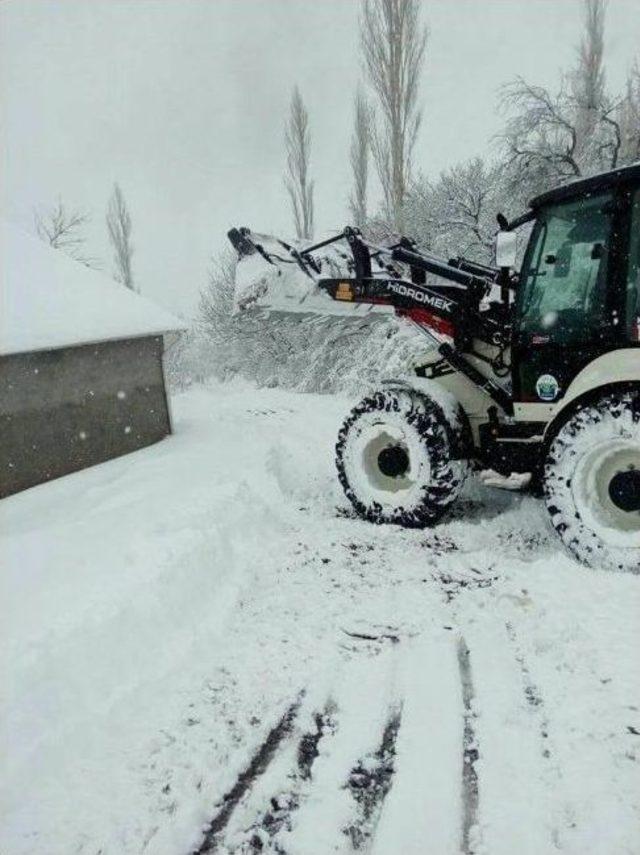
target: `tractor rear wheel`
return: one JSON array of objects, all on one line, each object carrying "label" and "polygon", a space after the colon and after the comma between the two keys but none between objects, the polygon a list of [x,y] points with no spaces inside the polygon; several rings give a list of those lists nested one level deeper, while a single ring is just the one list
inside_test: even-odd
[{"label": "tractor rear wheel", "polygon": [[576,411],[561,428],[550,445],[544,468],[544,491],[546,504],[553,524],[568,549],[582,562],[592,567],[635,572],[640,572],[640,390],[610,394]]},{"label": "tractor rear wheel", "polygon": [[445,416],[440,406],[428,396],[410,389],[390,388],[365,398],[350,412],[339,433],[336,448],[336,462],[339,479],[347,497],[360,516],[374,523],[393,523],[408,527],[424,527],[435,523],[457,496],[466,475],[466,462],[452,459],[452,451],[455,444],[451,422]]}]

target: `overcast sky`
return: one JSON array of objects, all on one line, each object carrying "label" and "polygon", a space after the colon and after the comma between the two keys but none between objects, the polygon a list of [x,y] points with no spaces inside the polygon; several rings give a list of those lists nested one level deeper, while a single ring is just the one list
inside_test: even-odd
[{"label": "overcast sky", "polygon": [[[205,279],[209,258],[226,246],[225,231],[233,224],[290,234],[292,229],[283,183],[283,124],[292,87],[297,81],[309,109],[312,134],[312,173],[316,183],[316,222],[319,230],[344,227],[348,220],[346,206],[349,190],[348,151],[353,93],[360,75],[357,0],[4,0],[1,5],[2,206],[6,217],[32,230],[33,208],[50,206],[57,198],[91,212],[90,251],[111,268],[103,215],[114,180],[120,182],[132,214],[135,246],[134,271],[142,292],[185,314],[192,314]],[[475,154],[489,154],[502,120],[496,109],[499,86],[519,74],[536,83],[556,86],[561,69],[572,64],[580,34],[579,0],[424,0],[424,16],[431,30],[422,80],[423,125],[415,156],[416,165],[429,176]],[[635,54],[640,54],[640,0],[608,0],[606,42],[607,78],[613,89],[620,88]]]}]

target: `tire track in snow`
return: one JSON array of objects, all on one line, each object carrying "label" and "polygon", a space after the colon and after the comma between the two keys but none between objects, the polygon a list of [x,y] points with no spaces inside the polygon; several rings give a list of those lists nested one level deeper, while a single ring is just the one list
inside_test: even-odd
[{"label": "tire track in snow", "polygon": [[[514,626],[510,621],[505,621],[505,627],[507,636],[512,646],[515,660],[519,668],[522,677],[523,691],[528,706],[532,712],[538,719],[538,730],[541,743],[540,752],[547,766],[547,771],[554,777],[547,782],[555,786],[564,776],[555,756],[556,752],[550,734],[550,725],[542,693],[534,681],[527,663]],[[556,822],[551,829],[551,835],[554,847],[558,849],[562,848],[559,828]],[[565,822],[571,826],[575,826],[573,810],[569,805],[565,805]]]},{"label": "tire track in snow", "polygon": [[460,852],[461,818],[463,811],[463,789],[461,785],[463,740],[463,700],[456,638],[434,627],[409,643],[400,660],[397,693],[402,699],[402,724],[398,731],[395,748],[393,784],[386,795],[370,846],[371,855],[418,855]]},{"label": "tire track in snow", "polygon": [[[289,831],[286,827],[269,845],[279,845],[284,851],[316,855],[369,850],[372,833],[377,825],[384,798],[389,791],[395,756],[395,741],[398,730],[400,704],[396,683],[400,644],[378,636],[376,625],[361,623],[354,635],[366,635],[365,639],[351,637],[353,645],[344,650],[341,636],[337,637],[335,668],[326,675],[326,687],[333,704],[333,726],[317,744],[318,756],[308,777],[299,788],[300,802]],[[369,636],[376,637],[376,641],[370,641]]]},{"label": "tire track in snow", "polygon": [[344,828],[344,833],[349,837],[353,850],[361,850],[373,838],[385,798],[391,788],[395,769],[395,747],[402,716],[402,710],[400,706],[389,718],[382,734],[380,745],[375,753],[361,759],[353,769],[345,786],[350,792],[358,807],[358,814],[354,821]]},{"label": "tire track in snow", "polygon": [[[322,855],[328,851],[345,852],[354,850],[352,839],[362,841],[361,850],[366,850],[371,832],[375,827],[383,801],[390,787],[395,739],[399,724],[397,696],[393,690],[397,643],[370,627],[368,632],[346,633],[353,641],[353,648],[344,651],[339,635],[335,655],[336,671],[330,670],[313,680],[291,728],[296,734],[275,750],[267,772],[259,780],[253,779],[222,818],[224,823],[212,827],[210,848],[202,848],[194,853],[221,851],[246,855],[268,852],[283,855],[291,851]],[[371,703],[372,698],[380,698],[380,703]],[[363,708],[362,699],[370,702]]]},{"label": "tire track in snow", "polygon": [[[489,852],[493,855],[511,855],[515,852],[531,855],[548,854],[557,849],[555,828],[561,813],[556,767],[555,750],[546,758],[542,750],[551,741],[541,737],[545,713],[543,695],[530,673],[526,682],[505,627],[505,616],[483,610],[465,629],[465,639],[473,655],[474,728],[481,755],[476,767],[480,797],[478,807],[478,838],[474,829],[471,840],[477,851]],[[527,672],[526,659],[521,656]]]},{"label": "tire track in snow", "polygon": [[226,849],[230,852],[255,853],[270,851],[283,855],[287,852],[284,844],[278,837],[287,832],[291,831],[293,815],[299,807],[306,788],[311,780],[314,762],[319,755],[319,742],[324,737],[334,735],[337,728],[336,707],[331,697],[321,712],[313,712],[312,719],[314,729],[307,730],[300,736],[293,759],[294,766],[287,775],[288,785],[283,789],[278,788],[276,793],[268,799],[269,806],[266,810],[262,810],[256,818]]},{"label": "tire track in snow", "polygon": [[319,742],[327,732],[335,732],[337,724],[335,718],[336,707],[333,700],[329,698],[321,714],[316,712],[313,717],[316,731],[303,733],[298,746],[297,758],[298,774],[303,781],[311,778],[313,764],[319,753]]},{"label": "tire track in snow", "polygon": [[539,688],[534,682],[518,640],[514,626],[510,621],[506,621],[505,626],[508,637],[514,649],[514,656],[522,675],[523,689],[526,701],[529,707],[537,712],[539,719],[539,729],[541,738],[545,744],[542,750],[542,755],[546,760],[551,758],[551,749],[548,742],[549,736],[549,724],[545,711],[544,702]]},{"label": "tire track in snow", "polygon": [[219,837],[226,827],[236,807],[255,781],[265,772],[271,762],[284,739],[291,733],[304,692],[290,705],[281,718],[268,734],[244,771],[240,773],[233,787],[226,793],[218,810],[204,832],[204,838],[199,847],[193,851],[193,855],[204,855],[204,853],[215,852]]},{"label": "tire track in snow", "polygon": [[[295,821],[294,816],[303,803],[317,795],[313,772],[320,740],[334,738],[339,727],[338,709],[330,698],[322,712],[315,712],[312,717],[315,727],[302,734],[291,760],[293,764],[286,776],[287,783],[282,787],[277,786],[277,780],[272,781],[273,795],[264,795],[267,806],[258,813],[255,819],[238,833],[230,832],[230,839],[219,838],[210,851],[216,851],[216,845],[224,846],[225,852],[247,855],[268,852],[284,855],[289,851],[289,835]],[[401,720],[401,707],[391,711],[380,737],[379,746],[355,762],[346,781],[339,787],[352,797],[356,814],[344,825],[335,827],[336,834],[348,838],[348,851],[366,851],[374,835],[384,801],[391,787],[394,773],[395,744]]]},{"label": "tire track in snow", "polygon": [[476,826],[478,817],[479,795],[478,775],[476,768],[476,764],[479,758],[474,722],[475,715],[473,711],[474,692],[470,660],[470,652],[465,641],[464,637],[460,636],[457,647],[457,656],[462,693],[463,709],[463,747],[462,770],[462,822],[461,851],[466,855],[473,855],[475,850],[472,841],[472,830]]}]

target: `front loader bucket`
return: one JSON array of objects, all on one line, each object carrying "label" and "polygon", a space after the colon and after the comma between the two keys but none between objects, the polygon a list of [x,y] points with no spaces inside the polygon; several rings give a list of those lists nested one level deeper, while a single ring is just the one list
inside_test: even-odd
[{"label": "front loader bucket", "polygon": [[[350,267],[350,257],[348,247],[329,246],[322,254],[314,253],[313,257],[305,255],[304,247],[287,244],[269,236],[255,234],[245,229],[233,229],[227,234],[238,254],[234,295],[235,310],[239,312],[257,310],[271,314],[351,317],[362,320],[375,315],[394,315],[393,306],[360,302],[350,299],[347,284],[353,280],[353,271]],[[344,278],[345,286],[339,293],[344,295],[344,299],[335,296],[336,290],[321,286],[329,280],[334,281]]]}]

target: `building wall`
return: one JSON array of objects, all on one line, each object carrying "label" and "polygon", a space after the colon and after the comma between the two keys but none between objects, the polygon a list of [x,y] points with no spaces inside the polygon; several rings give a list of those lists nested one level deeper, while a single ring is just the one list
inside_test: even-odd
[{"label": "building wall", "polygon": [[162,336],[153,336],[0,357],[0,497],[130,452],[158,441],[171,432],[162,365]]}]

